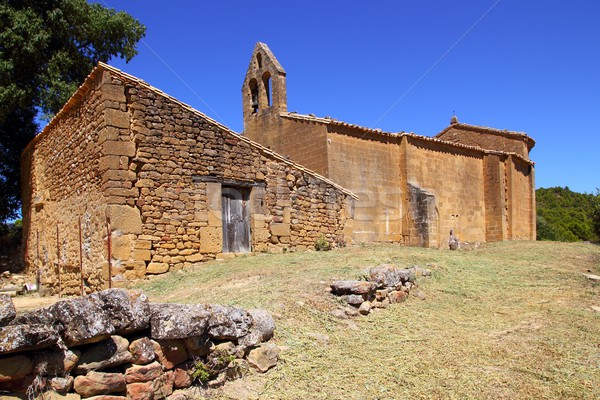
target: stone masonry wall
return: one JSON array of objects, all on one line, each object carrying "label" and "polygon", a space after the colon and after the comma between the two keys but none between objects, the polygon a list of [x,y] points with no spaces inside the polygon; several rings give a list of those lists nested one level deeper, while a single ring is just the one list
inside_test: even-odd
[{"label": "stone masonry wall", "polygon": [[251,139],[294,161],[299,161],[303,166],[324,176],[329,176],[328,149],[326,144],[327,134],[326,127],[312,122],[302,122],[280,117],[277,109],[270,109],[248,116],[245,122],[245,135]]},{"label": "stone masonry wall", "polygon": [[534,167],[513,156],[506,157],[505,164],[507,187],[509,221],[508,238],[512,240],[535,240],[536,236],[535,192],[534,171]]},{"label": "stone masonry wall", "polygon": [[24,226],[26,246],[26,261],[30,272],[39,274],[42,285],[67,295],[92,292],[108,287],[109,277],[113,285],[120,285],[130,280],[178,269],[219,256],[223,251],[223,231],[221,209],[221,189],[223,185],[245,187],[250,190],[250,202],[252,251],[293,251],[311,247],[321,235],[331,242],[344,240],[344,228],[352,218],[351,193],[214,122],[196,111],[133,77],[105,65],[98,66],[67,105],[28,148],[22,157],[24,176]]},{"label": "stone masonry wall", "polygon": [[277,364],[279,348],[271,343],[266,343],[273,335],[275,324],[270,314],[261,309],[245,310],[231,306],[194,304],[150,303],[144,293],[119,289],[109,289],[86,296],[60,301],[51,306],[17,316],[9,296],[0,294],[0,399],[77,399],[85,398],[122,400],[167,399],[187,399],[185,391],[173,392],[193,385],[215,388],[230,380],[240,378],[251,367],[263,372]]},{"label": "stone masonry wall", "polygon": [[340,127],[330,127],[327,140],[329,159],[329,178],[355,193],[359,197],[355,204],[354,225],[354,240],[361,242],[384,241],[400,242],[402,229],[402,205],[401,200],[404,190],[399,183],[399,152],[396,138],[374,137],[361,137],[362,132],[352,135],[351,129]]},{"label": "stone masonry wall", "polygon": [[[140,193],[134,201],[141,214],[141,235],[116,247],[125,264],[136,263],[136,277],[179,269],[200,261],[217,257],[223,252],[223,232],[221,210],[221,185],[249,187],[253,251],[294,251],[312,246],[317,238],[323,236],[332,241],[343,234],[346,221],[351,218],[347,205],[351,200],[350,194],[301,167],[293,164],[208,119],[201,114],[148,86],[116,73],[113,84],[123,83],[126,96],[124,104],[131,117],[131,135],[135,144],[135,156],[132,160],[135,174],[134,187]],[[142,261],[147,264],[143,272]]]},{"label": "stone masonry wall", "polygon": [[[87,90],[78,97],[76,103],[65,106],[61,118],[52,122],[26,149],[22,158],[24,240],[25,244],[25,263],[30,273],[39,273],[42,285],[58,289],[60,277],[63,294],[79,294],[82,281],[80,263],[83,268],[84,284],[90,289],[101,289],[106,278],[105,273],[99,265],[106,258],[105,229],[106,202],[102,194],[102,174],[100,165],[104,134],[106,127],[105,112],[112,104],[111,98],[102,91],[102,76],[97,75],[89,78]],[[82,239],[80,247],[80,227]]]},{"label": "stone masonry wall", "polygon": [[[435,203],[439,220],[437,232],[429,235],[430,246],[437,247],[446,247],[449,233],[452,228],[455,234],[463,241],[473,242],[478,241],[482,242],[486,240],[486,222],[484,195],[483,153],[466,149],[448,148],[446,144],[405,136],[406,142],[405,162],[407,183],[426,191],[435,197]],[[414,240],[421,240],[417,228],[409,218],[407,228],[412,245]]]}]

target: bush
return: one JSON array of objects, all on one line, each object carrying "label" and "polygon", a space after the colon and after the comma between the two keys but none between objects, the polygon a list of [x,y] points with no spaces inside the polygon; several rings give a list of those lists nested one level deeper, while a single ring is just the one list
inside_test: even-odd
[{"label": "bush", "polygon": [[331,250],[331,246],[330,244],[324,236],[322,236],[315,240],[315,250],[318,251],[327,251]]}]

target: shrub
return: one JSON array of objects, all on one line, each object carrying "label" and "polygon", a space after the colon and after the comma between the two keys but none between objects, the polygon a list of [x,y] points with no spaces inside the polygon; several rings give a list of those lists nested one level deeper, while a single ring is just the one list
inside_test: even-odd
[{"label": "shrub", "polygon": [[327,251],[331,250],[331,246],[330,244],[324,236],[322,236],[315,240],[315,250],[318,251]]}]

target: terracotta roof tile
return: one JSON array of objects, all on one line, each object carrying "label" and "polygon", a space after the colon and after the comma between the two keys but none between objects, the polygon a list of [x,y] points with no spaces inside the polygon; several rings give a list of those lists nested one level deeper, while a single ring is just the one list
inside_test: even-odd
[{"label": "terracotta roof tile", "polygon": [[[414,133],[400,132],[396,133],[386,132],[379,129],[375,129],[362,126],[341,121],[328,117],[323,118],[312,115],[300,114],[293,112],[284,112],[279,115],[285,118],[322,124],[335,126],[346,127],[360,130],[370,135],[378,135],[386,137],[409,137],[425,141],[443,144],[452,147],[473,150],[486,154],[511,155],[520,159],[528,164],[532,165],[536,164],[532,161],[527,159],[516,153],[488,150],[483,149],[480,147],[461,144],[443,140],[437,138],[441,133],[433,137],[418,135]],[[533,140],[523,133],[505,131],[501,131],[496,129],[464,124],[457,124],[463,126],[467,126],[484,130],[490,130],[523,136]],[[458,126],[456,124],[451,126]],[[446,128],[443,132],[449,128]]]}]

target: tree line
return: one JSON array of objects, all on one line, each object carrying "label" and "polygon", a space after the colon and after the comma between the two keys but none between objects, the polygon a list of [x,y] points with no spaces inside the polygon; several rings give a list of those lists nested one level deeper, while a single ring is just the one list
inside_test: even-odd
[{"label": "tree line", "polygon": [[600,190],[595,194],[580,193],[572,191],[567,187],[553,187],[536,189],[537,217],[537,240],[546,240],[570,242],[583,241],[598,242],[600,238]]}]

